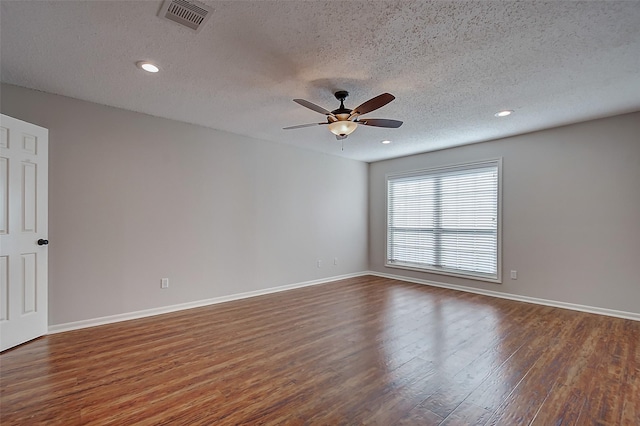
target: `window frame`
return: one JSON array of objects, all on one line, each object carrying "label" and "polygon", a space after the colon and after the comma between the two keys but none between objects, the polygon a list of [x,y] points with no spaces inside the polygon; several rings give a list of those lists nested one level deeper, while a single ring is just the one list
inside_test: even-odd
[{"label": "window frame", "polygon": [[[453,164],[401,172],[393,172],[385,174],[385,267],[436,274],[441,275],[464,278],[501,284],[502,282],[502,157],[497,157],[478,161]],[[486,274],[476,273],[471,271],[453,270],[444,268],[430,267],[426,265],[423,267],[395,263],[391,263],[389,257],[389,246],[390,242],[389,233],[390,224],[389,221],[390,181],[397,179],[407,178],[450,172],[458,170],[467,170],[477,168],[487,167],[488,166],[497,166],[497,224],[496,247],[496,274],[490,276]]]}]

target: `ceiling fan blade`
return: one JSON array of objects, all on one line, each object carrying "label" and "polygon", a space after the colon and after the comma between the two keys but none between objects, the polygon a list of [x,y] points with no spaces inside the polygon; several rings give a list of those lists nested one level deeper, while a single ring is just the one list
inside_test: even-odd
[{"label": "ceiling fan blade", "polygon": [[379,127],[392,128],[396,128],[400,127],[403,123],[402,121],[389,119],[363,119],[355,122],[359,124],[370,126]]},{"label": "ceiling fan blade", "polygon": [[323,122],[321,123],[314,123],[299,125],[292,126],[283,128],[284,130],[297,129],[301,128],[310,127],[318,125],[325,125],[329,123],[327,122]]},{"label": "ceiling fan blade", "polygon": [[352,116],[357,115],[362,115],[380,108],[395,99],[395,96],[388,93],[384,93],[365,102],[359,106],[353,109],[351,113]]},{"label": "ceiling fan blade", "polygon": [[294,99],[293,101],[303,106],[312,110],[328,116],[333,115],[330,111],[323,108],[317,105],[303,99]]}]

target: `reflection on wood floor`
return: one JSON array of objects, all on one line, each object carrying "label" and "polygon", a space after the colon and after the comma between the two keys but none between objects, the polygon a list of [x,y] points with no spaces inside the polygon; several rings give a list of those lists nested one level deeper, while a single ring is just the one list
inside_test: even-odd
[{"label": "reflection on wood floor", "polygon": [[368,276],[164,315],[48,336],[0,354],[0,425],[58,424],[62,425],[115,424],[235,425],[240,424],[343,425],[363,424],[396,425],[493,424],[516,425],[640,425],[640,322],[625,320],[505,300]]}]

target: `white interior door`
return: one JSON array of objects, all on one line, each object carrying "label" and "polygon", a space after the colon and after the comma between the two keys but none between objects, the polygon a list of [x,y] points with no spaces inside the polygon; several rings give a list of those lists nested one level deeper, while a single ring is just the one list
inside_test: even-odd
[{"label": "white interior door", "polygon": [[48,208],[48,130],[1,114],[0,119],[0,352],[7,349],[46,334],[48,322],[47,313],[47,290],[48,258],[47,254]]}]

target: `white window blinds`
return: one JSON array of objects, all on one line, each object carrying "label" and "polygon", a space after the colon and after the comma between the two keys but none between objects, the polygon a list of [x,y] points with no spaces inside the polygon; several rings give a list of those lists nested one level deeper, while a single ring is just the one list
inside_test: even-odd
[{"label": "white window blinds", "polygon": [[422,171],[409,174],[387,176],[388,192],[387,266],[426,270],[432,272],[465,276],[499,282],[499,234],[499,182],[500,160]]}]

